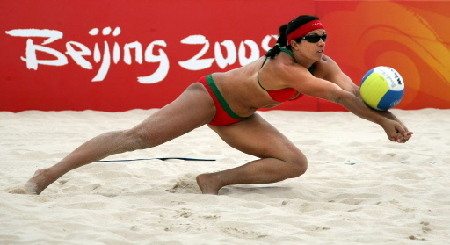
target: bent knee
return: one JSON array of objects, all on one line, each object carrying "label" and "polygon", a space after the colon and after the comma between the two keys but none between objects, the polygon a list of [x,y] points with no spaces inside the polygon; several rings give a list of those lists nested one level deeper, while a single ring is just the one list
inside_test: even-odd
[{"label": "bent knee", "polygon": [[307,171],[308,167],[308,160],[306,156],[302,153],[299,150],[299,152],[294,154],[289,158],[288,163],[292,165],[292,168],[291,177],[299,177],[305,173]]}]

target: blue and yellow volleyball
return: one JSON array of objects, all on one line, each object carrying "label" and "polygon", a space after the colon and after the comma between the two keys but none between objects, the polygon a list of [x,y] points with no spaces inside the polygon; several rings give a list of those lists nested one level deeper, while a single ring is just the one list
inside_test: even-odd
[{"label": "blue and yellow volleyball", "polygon": [[404,86],[403,77],[393,68],[381,66],[370,69],[364,76],[361,81],[360,86],[360,94],[365,103],[373,109],[381,111],[385,111],[399,104],[403,97],[404,93]]}]

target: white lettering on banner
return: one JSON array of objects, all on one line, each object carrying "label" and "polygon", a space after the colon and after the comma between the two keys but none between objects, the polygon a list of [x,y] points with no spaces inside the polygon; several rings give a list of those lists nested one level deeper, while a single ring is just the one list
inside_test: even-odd
[{"label": "white lettering on banner", "polygon": [[145,61],[148,62],[160,62],[160,66],[157,69],[152,75],[148,76],[142,76],[138,77],[138,81],[141,83],[154,83],[162,81],[165,78],[169,71],[170,66],[168,56],[164,53],[163,49],[158,49],[158,55],[154,55],[152,51],[154,50],[154,47],[158,45],[158,46],[165,47],[167,46],[165,42],[161,40],[157,40],[159,41],[154,41],[149,44],[145,52]]},{"label": "white lettering on banner", "polygon": [[[68,62],[67,57],[62,54],[54,49],[48,47],[44,47],[39,45],[35,45],[33,39],[27,39],[26,44],[25,57],[21,57],[21,60],[25,61],[27,69],[32,69],[37,70],[39,64],[47,65],[52,66],[63,66],[69,63]],[[51,43],[62,38],[63,34],[62,32],[51,30],[20,29],[16,30],[13,30],[5,32],[11,36],[24,37],[29,37],[48,38],[42,42],[42,45],[50,44]],[[53,60],[37,60],[36,51],[40,51],[54,56],[57,59]]]},{"label": "white lettering on banner", "polygon": [[[91,50],[89,49],[85,46],[77,42],[73,41],[70,41],[66,43],[66,54],[67,54],[72,57],[75,62],[80,66],[83,68],[88,69],[92,69],[92,67],[91,63],[83,58],[83,56],[90,55],[91,55]],[[74,47],[74,46],[80,50],[78,52]]]},{"label": "white lettering on banner", "polygon": [[[63,38],[63,33],[59,31],[43,29],[14,29],[5,33],[15,37],[27,37],[25,52],[25,57],[21,57],[21,60],[26,61],[26,68],[37,70],[39,65],[58,66],[63,66],[69,63],[67,55],[78,65],[85,69],[93,69],[92,63],[85,58],[85,56],[92,56],[93,62],[97,63],[101,62],[99,69],[95,77],[90,81],[95,82],[105,81],[104,80],[111,66],[111,61],[117,64],[121,58],[121,51],[120,46],[116,41],[113,45],[112,56],[108,42],[104,41],[103,52],[100,51],[99,44],[95,43],[94,48],[94,52],[82,43],[74,41],[68,41],[66,44],[66,50],[65,55],[53,48],[45,46]],[[160,62],[160,65],[153,74],[146,76],[142,76],[138,77],[138,82],[145,83],[156,83],[160,82],[167,76],[169,69],[169,59],[162,49],[158,48],[159,56],[153,55],[153,50],[157,46],[167,47],[165,41],[161,40],[155,40],[149,44],[145,52],[145,62]],[[132,50],[134,50],[134,61],[140,64],[143,64],[143,56],[142,44],[137,41],[123,45],[124,54],[123,61],[130,66],[133,62],[131,56]],[[119,36],[121,31],[119,26],[112,31],[111,27],[107,27],[102,30],[102,35],[106,36],[112,34],[112,36]],[[41,60],[37,58],[38,51],[44,53],[54,56],[54,60]],[[32,38],[48,38],[39,45],[35,44]],[[91,36],[95,36],[99,34],[99,28],[94,28],[88,32]]]},{"label": "white lettering on banner", "polygon": [[[202,49],[190,59],[186,61],[178,61],[179,65],[184,68],[190,70],[200,70],[210,68],[215,60],[216,64],[222,69],[228,66],[236,63],[237,59],[236,57],[238,52],[239,65],[243,66],[253,61],[258,59],[260,55],[258,46],[256,42],[252,40],[245,40],[240,43],[238,51],[233,41],[229,40],[225,40],[221,42],[215,42],[214,47],[214,58],[207,58],[201,59],[207,52],[210,45],[208,40],[202,35],[192,35],[180,41],[181,43],[191,45],[203,45]],[[261,44],[262,48],[267,51],[271,48],[269,44],[272,39],[278,40],[278,35],[266,35]],[[222,53],[222,45],[226,50],[227,55],[226,59]],[[248,56],[247,54],[246,45],[250,51]]]},{"label": "white lettering on banner", "polygon": [[[39,65],[58,66],[66,66],[69,62],[68,57],[70,57],[76,64],[84,69],[93,69],[92,62],[101,63],[96,76],[90,81],[95,82],[104,81],[112,63],[115,64],[122,60],[126,65],[131,65],[135,62],[141,64],[145,61],[149,63],[160,63],[152,75],[137,77],[137,81],[141,83],[157,83],[163,81],[169,72],[170,66],[169,58],[162,48],[167,48],[167,43],[163,40],[155,40],[149,43],[144,51],[142,44],[138,41],[127,43],[121,46],[115,41],[111,50],[110,45],[106,39],[103,43],[103,53],[101,50],[98,42],[94,44],[93,52],[88,46],[76,41],[67,41],[65,45],[65,54],[59,51],[46,45],[52,44],[54,42],[63,38],[63,33],[55,30],[41,29],[14,29],[5,33],[14,37],[26,37],[25,57],[19,57],[25,62],[28,69],[38,70]],[[258,44],[252,40],[245,40],[241,42],[238,49],[232,40],[226,40],[214,43],[214,58],[208,58],[204,57],[210,48],[210,43],[206,37],[202,35],[190,35],[179,42],[188,45],[201,45],[202,47],[198,53],[188,60],[178,62],[179,66],[188,70],[200,70],[210,68],[214,62],[222,69],[235,64],[238,60],[241,67],[259,58],[260,53]],[[106,27],[101,31],[97,28],[93,28],[88,32],[90,36],[95,36],[99,35],[116,37],[122,33],[120,27],[116,27],[114,30],[110,27]],[[269,43],[273,40],[279,37],[276,35],[266,35],[260,46],[266,51],[270,49]],[[53,56],[55,59],[43,60],[38,58],[38,52]],[[40,45],[36,44],[34,38],[46,38]],[[222,46],[226,52],[226,58],[222,52]],[[89,61],[87,57],[91,57],[92,61]]]},{"label": "white lettering on banner", "polygon": [[[217,65],[222,69],[226,67],[235,63],[237,59],[236,52],[236,47],[233,41],[229,40],[225,40],[221,42],[215,42],[214,49],[214,56],[216,60]],[[224,58],[222,53],[221,50],[221,46],[225,47],[228,57]]]},{"label": "white lettering on banner", "polygon": [[277,41],[279,37],[279,35],[266,35],[261,44],[262,47],[266,52],[271,49],[270,43],[273,38],[276,42]]},{"label": "white lettering on banner", "polygon": [[[242,42],[241,43],[239,49],[239,57],[240,65],[243,66],[248,64],[253,61],[258,59],[259,57],[259,48],[257,44],[252,40],[246,40]],[[246,50],[245,46],[248,46],[250,49],[250,55],[248,58],[246,55]]]}]

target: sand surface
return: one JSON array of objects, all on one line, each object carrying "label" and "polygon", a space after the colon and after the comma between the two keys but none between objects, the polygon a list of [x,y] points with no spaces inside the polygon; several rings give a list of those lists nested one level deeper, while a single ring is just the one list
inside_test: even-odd
[{"label": "sand surface", "polygon": [[24,194],[24,184],[37,169],[51,166],[85,141],[101,133],[130,128],[155,111],[136,110],[118,113],[92,112],[43,112],[31,111],[18,113],[0,112],[0,244],[246,244],[448,244],[450,237],[450,110],[425,109],[416,111],[393,110],[415,134],[407,144],[390,143],[380,127],[346,112],[297,112],[275,111],[259,113],[285,134],[309,157],[309,169],[302,177],[268,185],[239,185],[222,188],[219,196],[201,195],[194,179],[198,174],[236,167],[255,159],[229,147],[208,127],[201,127],[188,134],[158,147],[109,157],[107,160],[144,159],[163,157],[187,157],[217,160],[212,162],[172,160],[164,161],[154,159],[131,162],[94,163],[72,171],[58,180],[38,196]]}]

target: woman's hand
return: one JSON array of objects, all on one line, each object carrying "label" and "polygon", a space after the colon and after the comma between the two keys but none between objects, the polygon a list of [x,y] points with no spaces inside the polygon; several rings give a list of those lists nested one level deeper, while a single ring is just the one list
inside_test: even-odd
[{"label": "woman's hand", "polygon": [[403,123],[403,122],[398,119],[394,114],[388,111],[383,111],[385,112],[379,112],[379,114],[380,114],[386,118],[389,119],[393,120],[400,124],[402,128],[403,128],[405,132],[406,130],[406,134],[403,135],[404,139],[405,140],[401,142],[405,142],[407,141],[411,138],[412,134],[409,130]]},{"label": "woman's hand", "polygon": [[404,143],[410,139],[412,134],[401,122],[391,119],[385,118],[387,119],[383,120],[381,124],[380,124],[387,134],[390,141],[395,141],[400,143]]}]

